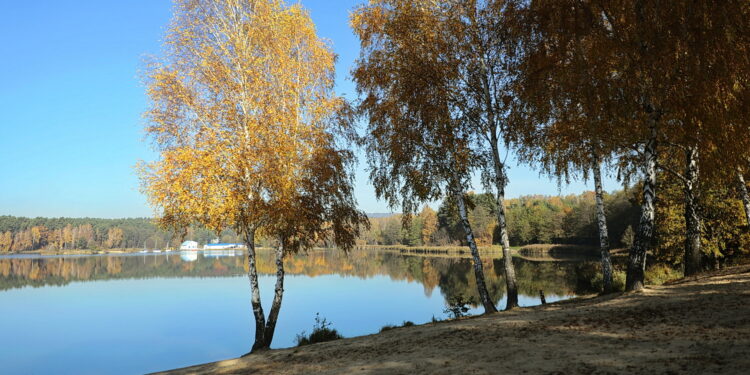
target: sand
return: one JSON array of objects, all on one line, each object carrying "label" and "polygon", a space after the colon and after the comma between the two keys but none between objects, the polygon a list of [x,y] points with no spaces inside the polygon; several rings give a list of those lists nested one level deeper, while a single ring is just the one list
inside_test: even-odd
[{"label": "sand", "polygon": [[750,267],[743,266],[662,286],[649,287],[641,292],[598,297],[582,297],[563,302],[447,322],[393,329],[383,333],[294,348],[273,350],[238,359],[228,360],[170,371],[163,374],[525,374],[750,374]]}]

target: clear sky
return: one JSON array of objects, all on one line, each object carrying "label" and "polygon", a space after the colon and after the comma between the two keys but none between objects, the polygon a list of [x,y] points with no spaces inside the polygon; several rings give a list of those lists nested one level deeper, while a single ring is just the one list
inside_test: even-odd
[{"label": "clear sky", "polygon": [[[138,160],[153,160],[156,156],[144,140],[142,113],[147,105],[138,72],[146,55],[158,53],[165,28],[171,16],[171,0],[102,1],[98,0],[0,1],[0,171],[0,215],[37,216],[101,217],[105,218],[150,216],[152,211],[138,190],[138,181],[133,167]],[[358,41],[348,27],[348,13],[360,0],[302,0],[318,27],[319,35],[330,40],[339,58],[337,69],[337,91],[352,100],[356,95],[348,73],[358,53]],[[584,183],[576,183],[559,191],[556,183],[523,166],[514,166],[510,170],[509,195],[577,193],[588,188]],[[375,199],[361,159],[357,174],[356,193],[359,204],[367,212],[390,212],[388,205]],[[612,190],[618,187],[610,178],[605,189]]]}]

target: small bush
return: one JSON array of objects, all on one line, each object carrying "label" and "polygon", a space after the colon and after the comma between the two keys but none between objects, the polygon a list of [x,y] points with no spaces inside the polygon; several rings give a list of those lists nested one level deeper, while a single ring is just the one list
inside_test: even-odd
[{"label": "small bush", "polygon": [[441,321],[443,320],[436,318],[433,314],[431,321],[432,323],[436,323]]},{"label": "small bush", "polygon": [[[595,293],[602,293],[604,285],[601,265],[597,262],[586,262],[576,266],[575,270],[577,286],[576,293],[580,294]],[[621,292],[625,290],[625,286],[626,272],[615,269],[613,271],[613,292]]]},{"label": "small bush", "polygon": [[626,280],[626,272],[624,271],[619,271],[615,270],[613,274],[613,290],[616,291],[623,291],[625,290]]},{"label": "small bush", "polygon": [[681,272],[663,264],[655,264],[649,267],[648,267],[645,273],[645,278],[646,284],[651,285],[660,285],[672,280],[676,280],[684,276]]},{"label": "small bush", "polygon": [[304,331],[296,336],[296,340],[297,346],[301,346],[315,343],[335,340],[343,338],[337,331],[336,329],[330,328],[332,323],[327,321],[326,318],[321,318],[318,312],[316,313],[315,324],[312,333],[309,335]]},{"label": "small bush", "polygon": [[397,328],[398,328],[397,326],[390,324],[389,324],[382,327],[381,327],[380,331],[381,333],[387,331]]},{"label": "small bush", "polygon": [[476,304],[473,298],[465,299],[463,295],[459,295],[448,300],[447,305],[443,312],[454,319],[462,317],[472,315],[468,313],[470,308],[468,305]]},{"label": "small bush", "polygon": [[[615,292],[623,292],[625,289],[626,276],[626,272],[624,271],[613,270],[612,291]],[[601,272],[597,272],[593,277],[591,281],[592,289],[595,292],[601,292],[604,288],[604,284],[603,275]]]},{"label": "small bush", "polygon": [[[390,324],[381,327],[380,331],[381,333],[386,331],[391,330],[396,328],[413,326],[415,325],[413,322],[409,321],[403,321],[402,325],[398,326]],[[433,322],[434,320],[434,315],[433,317]]]},{"label": "small bush", "polygon": [[635,238],[635,233],[632,227],[632,225],[628,225],[624,232],[620,241],[623,246],[628,249],[630,249],[633,245]]}]

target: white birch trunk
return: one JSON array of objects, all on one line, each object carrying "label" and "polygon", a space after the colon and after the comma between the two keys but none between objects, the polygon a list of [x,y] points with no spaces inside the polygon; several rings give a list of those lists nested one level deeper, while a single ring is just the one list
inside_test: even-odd
[{"label": "white birch trunk", "polygon": [[274,297],[270,311],[267,319],[265,331],[265,343],[267,348],[269,348],[272,342],[284,291],[283,287],[285,274],[284,267],[284,253],[283,240],[276,249],[275,258],[275,262],[277,267],[276,278],[277,276],[274,293]]},{"label": "white birch trunk", "polygon": [[501,161],[497,149],[496,139],[493,146],[493,161],[495,172],[495,185],[497,192],[496,199],[497,217],[501,240],[506,287],[506,311],[518,307],[518,298],[517,285],[513,260],[510,249],[505,207],[505,188],[507,184],[507,179],[504,168],[504,164]]},{"label": "white birch trunk", "polygon": [[746,223],[750,229],[750,195],[748,191],[747,185],[743,175],[742,171],[738,171],[737,175],[738,177],[739,186],[741,198],[743,202],[744,209],[746,218]]},{"label": "white birch trunk", "polygon": [[609,247],[608,231],[603,196],[603,191],[601,173],[601,163],[597,154],[595,152],[594,157],[594,162],[592,167],[595,186],[596,206],[597,220],[599,236],[599,244],[601,256],[601,260],[603,280],[603,293],[607,294],[613,292],[613,273]]},{"label": "white birch trunk", "polygon": [[505,164],[500,160],[499,149],[499,138],[496,129],[496,108],[493,104],[493,96],[488,77],[490,76],[485,58],[481,55],[482,61],[481,68],[483,72],[482,77],[485,104],[488,118],[488,122],[492,129],[490,133],[490,145],[492,152],[495,182],[495,186],[497,191],[496,201],[498,225],[501,237],[501,243],[503,255],[503,262],[506,285],[506,310],[510,310],[518,306],[518,298],[517,285],[513,260],[511,255],[506,222],[506,216],[504,204],[505,196],[505,190],[508,180],[505,171]]},{"label": "white birch trunk", "polygon": [[701,220],[698,211],[698,200],[696,192],[699,179],[698,158],[698,154],[697,147],[692,146],[686,150],[685,180],[684,188],[685,210],[684,215],[686,227],[685,252],[684,261],[684,272],[685,276],[693,275],[701,271]]},{"label": "white birch trunk", "polygon": [[261,302],[256,261],[255,236],[255,229],[250,227],[247,231],[245,240],[248,250],[247,261],[248,259],[248,277],[251,288],[251,304],[255,320],[255,340],[250,353],[265,348],[265,326],[266,328],[265,317]]},{"label": "white birch trunk", "polygon": [[657,139],[656,120],[652,118],[650,128],[650,135],[645,148],[644,153],[643,167],[644,171],[643,192],[643,202],[641,208],[641,215],[635,241],[632,248],[630,249],[626,283],[626,291],[632,291],[641,290],[644,286],[645,269],[647,252],[651,245],[654,228],[655,214],[655,199],[657,151]]},{"label": "white birch trunk", "polygon": [[472,256],[473,266],[479,296],[486,313],[496,312],[497,310],[491,298],[487,289],[484,276],[483,267],[479,253],[470,223],[468,219],[468,215],[464,199],[463,191],[457,190],[454,193],[454,197],[458,208],[461,221]]}]

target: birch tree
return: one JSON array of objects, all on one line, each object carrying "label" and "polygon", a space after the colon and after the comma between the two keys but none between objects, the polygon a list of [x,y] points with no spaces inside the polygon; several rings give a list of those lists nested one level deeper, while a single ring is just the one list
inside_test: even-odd
[{"label": "birch tree", "polygon": [[743,202],[743,208],[745,213],[746,223],[750,229],[750,195],[748,192],[747,184],[744,177],[742,170],[739,170],[737,173],[738,186],[742,202]]},{"label": "birch tree", "polygon": [[[146,130],[160,156],[157,161],[140,165],[143,190],[156,209],[161,225],[178,229],[197,223],[220,233],[223,228],[232,228],[243,237],[248,249],[247,258],[252,307],[256,325],[252,352],[270,347],[283,294],[283,258],[286,253],[309,248],[322,239],[329,239],[345,249],[353,245],[361,224],[366,223],[365,215],[355,208],[350,178],[352,155],[340,141],[351,121],[345,102],[333,93],[334,65],[335,57],[329,45],[320,39],[307,12],[300,5],[286,6],[282,0],[177,0],[165,40],[163,54],[149,64],[145,77],[150,106],[145,115],[148,122]],[[277,274],[273,303],[267,319],[261,304],[256,261],[256,238],[259,234],[276,240],[275,258]]]},{"label": "birch tree", "polygon": [[699,268],[700,240],[700,219],[697,214],[699,173],[710,160],[723,164],[722,168],[734,168],[747,145],[747,125],[747,51],[748,7],[740,1],[667,3],[656,1],[551,1],[539,0],[528,3],[525,21],[530,31],[525,42],[534,47],[536,55],[544,57],[557,50],[557,56],[581,56],[590,66],[586,75],[575,74],[581,70],[578,65],[566,63],[567,59],[541,59],[527,71],[535,75],[538,69],[559,78],[552,82],[563,99],[567,93],[582,91],[595,100],[597,109],[607,116],[598,131],[629,160],[636,160],[643,186],[641,218],[635,241],[630,253],[626,286],[629,291],[643,288],[645,264],[654,231],[656,180],[660,154],[675,148],[684,151],[685,169],[679,173],[685,181],[686,222],[690,240],[686,241],[686,269],[689,273]]},{"label": "birch tree", "polygon": [[[465,174],[474,170],[482,172],[487,186],[495,190],[497,203],[497,217],[504,261],[507,295],[506,308],[511,309],[517,306],[517,286],[506,226],[505,203],[505,191],[508,181],[502,147],[507,146],[505,117],[508,100],[506,93],[509,54],[503,16],[506,6],[504,1],[428,1],[374,0],[356,11],[352,18],[353,27],[360,37],[365,52],[355,72],[355,78],[368,96],[362,105],[370,114],[376,100],[395,108],[403,103],[405,112],[419,111],[432,121],[440,121],[450,127],[439,131],[456,133],[449,137],[439,135],[441,143],[451,140],[460,143],[440,147],[451,147],[459,155],[471,156],[472,160],[462,169],[453,167],[455,174],[442,177],[452,185],[466,179]],[[460,214],[463,200],[457,198],[464,193],[453,191]],[[395,93],[394,80],[403,86],[403,92]],[[418,123],[410,132],[417,134],[424,129]],[[467,219],[462,218],[468,237],[471,233]],[[440,107],[438,112],[426,113],[435,110],[429,106]],[[376,74],[389,80],[373,79]],[[475,255],[475,264],[479,262],[479,256]],[[429,169],[441,168],[424,165]],[[410,178],[421,178],[416,174]],[[444,171],[436,173],[450,174]]]},{"label": "birch tree", "polygon": [[[407,218],[425,202],[449,196],[455,199],[472,256],[474,273],[481,302],[487,313],[497,311],[486,286],[482,262],[468,217],[465,198],[472,174],[480,165],[481,154],[477,149],[475,128],[462,116],[457,115],[452,91],[456,89],[455,82],[462,78],[456,68],[455,39],[446,33],[446,17],[452,3],[431,1],[373,0],[355,10],[351,17],[351,24],[361,43],[361,53],[353,72],[358,91],[363,98],[359,108],[370,122],[363,142],[367,151],[371,177],[378,196],[384,198],[393,206],[401,206]],[[514,277],[511,272],[509,279],[513,286]],[[511,298],[509,306],[516,305]]]},{"label": "birch tree", "polygon": [[[518,65],[513,89],[516,99],[512,117],[513,136],[518,145],[519,159],[540,167],[543,173],[556,177],[559,184],[568,183],[574,178],[593,179],[596,204],[596,215],[603,280],[603,293],[612,293],[613,268],[609,252],[610,245],[604,203],[604,190],[602,184],[602,168],[610,163],[617,148],[616,135],[611,133],[612,125],[610,115],[602,102],[602,97],[616,94],[613,89],[613,82],[607,78],[601,79],[593,70],[606,69],[607,63],[605,59],[600,59],[595,67],[585,53],[576,53],[585,49],[590,42],[584,35],[560,33],[555,30],[560,26],[552,22],[532,23],[533,30],[529,36],[526,30],[520,30],[521,59]],[[572,81],[577,83],[577,89],[569,89]],[[518,25],[530,25],[520,21]]]},{"label": "birch tree", "polygon": [[[682,182],[684,195],[684,211],[686,235],[684,261],[685,275],[691,275],[703,270],[701,241],[702,219],[700,214],[701,182],[729,176],[736,165],[740,165],[748,147],[747,136],[749,129],[747,119],[748,94],[747,81],[749,41],[746,30],[750,22],[750,9],[742,1],[708,2],[688,2],[676,4],[667,4],[654,1],[640,1],[633,5],[633,40],[641,44],[632,51],[644,51],[638,58],[638,74],[631,77],[632,82],[645,77],[651,84],[649,90],[641,93],[643,98],[650,94],[654,102],[659,102],[660,117],[662,121],[657,137],[665,156],[665,162],[657,162],[656,166]],[[683,164],[682,171],[667,168],[668,159],[674,159],[672,152],[680,154]],[[613,29],[624,29],[623,25],[613,18]],[[630,9],[626,4],[625,11]]]}]

